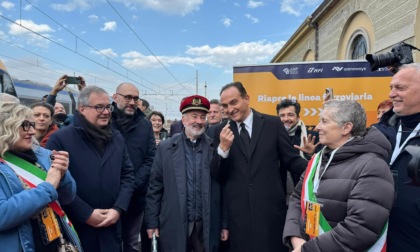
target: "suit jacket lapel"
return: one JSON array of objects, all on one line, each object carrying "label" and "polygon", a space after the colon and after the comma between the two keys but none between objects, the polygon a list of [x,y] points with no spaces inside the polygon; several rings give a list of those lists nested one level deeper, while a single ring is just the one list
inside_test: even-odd
[{"label": "suit jacket lapel", "polygon": [[255,149],[260,135],[262,131],[264,122],[262,115],[254,110],[252,110],[253,112],[253,119],[252,132],[250,148],[250,153],[249,155],[251,156]]},{"label": "suit jacket lapel", "polygon": [[233,121],[230,122],[230,127],[232,130],[234,134],[234,143],[236,143],[241,152],[247,157],[249,155],[245,146],[241,139],[237,125],[237,123]]}]

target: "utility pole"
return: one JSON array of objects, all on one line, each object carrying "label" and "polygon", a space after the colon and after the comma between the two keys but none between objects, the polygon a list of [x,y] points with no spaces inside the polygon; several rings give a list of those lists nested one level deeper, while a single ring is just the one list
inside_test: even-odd
[{"label": "utility pole", "polygon": [[198,70],[196,70],[196,93],[198,96]]}]

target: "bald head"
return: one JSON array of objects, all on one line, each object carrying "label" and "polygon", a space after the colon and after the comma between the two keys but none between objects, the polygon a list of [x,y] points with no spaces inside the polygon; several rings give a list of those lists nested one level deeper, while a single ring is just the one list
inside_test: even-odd
[{"label": "bald head", "polygon": [[129,87],[133,89],[136,89],[139,95],[139,91],[138,89],[134,84],[126,82],[124,82],[120,84],[117,87],[116,92],[122,92],[120,91],[127,89],[125,88]]},{"label": "bald head", "polygon": [[122,111],[127,115],[133,115],[135,112],[137,108],[137,104],[139,99],[139,91],[137,87],[133,84],[131,83],[122,83],[117,87],[116,92],[113,96],[113,99],[116,104],[118,109]]}]

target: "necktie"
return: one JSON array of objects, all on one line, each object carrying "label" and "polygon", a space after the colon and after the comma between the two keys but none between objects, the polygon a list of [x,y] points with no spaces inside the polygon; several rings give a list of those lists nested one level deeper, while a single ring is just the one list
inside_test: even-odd
[{"label": "necktie", "polygon": [[248,150],[249,150],[250,142],[250,137],[248,131],[247,131],[244,123],[241,123],[240,126],[241,127],[240,136],[244,144],[247,149]]}]

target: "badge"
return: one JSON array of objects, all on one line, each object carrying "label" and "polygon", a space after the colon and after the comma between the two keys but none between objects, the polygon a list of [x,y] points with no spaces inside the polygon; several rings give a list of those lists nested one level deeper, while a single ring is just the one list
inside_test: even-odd
[{"label": "badge", "polygon": [[61,233],[58,222],[55,216],[53,210],[49,207],[47,207],[41,211],[38,216],[38,221],[41,231],[41,235],[43,239],[44,244],[46,245],[53,241],[61,236]]},{"label": "badge", "polygon": [[306,226],[305,230],[308,235],[316,237],[319,235],[319,228],[320,208],[320,204],[313,202],[307,201],[306,204]]}]

